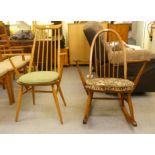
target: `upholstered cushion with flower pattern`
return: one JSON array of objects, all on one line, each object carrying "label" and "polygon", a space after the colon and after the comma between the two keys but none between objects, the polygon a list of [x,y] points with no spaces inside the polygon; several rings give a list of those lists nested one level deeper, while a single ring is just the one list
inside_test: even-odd
[{"label": "upholstered cushion with flower pattern", "polygon": [[117,92],[115,91],[120,92],[131,92],[134,88],[134,83],[131,81],[127,79],[115,78],[94,78],[90,79],[87,79],[86,82],[86,89],[88,89],[96,91],[102,91]]}]

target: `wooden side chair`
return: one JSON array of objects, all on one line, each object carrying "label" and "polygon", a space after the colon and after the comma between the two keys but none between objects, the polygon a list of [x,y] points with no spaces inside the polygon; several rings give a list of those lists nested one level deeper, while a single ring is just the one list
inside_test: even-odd
[{"label": "wooden side chair", "polygon": [[[22,96],[29,91],[33,92],[32,93],[33,99],[33,104],[35,104],[35,93],[53,93],[54,98],[56,107],[61,124],[63,124],[63,120],[61,112],[57,95],[57,92],[59,92],[66,107],[66,103],[61,89],[60,84],[62,73],[63,64],[60,61],[60,31],[61,25],[36,25],[35,28],[35,36],[33,44],[32,52],[31,57],[28,73],[24,75],[20,76],[17,82],[19,85],[18,103],[17,104],[16,116],[15,120],[18,121],[18,118],[20,110],[21,104]],[[35,88],[38,86],[51,86],[52,91],[48,91],[38,90]],[[17,69],[16,72],[18,72]]]},{"label": "wooden side chair", "polygon": [[[13,46],[11,45],[9,37],[7,33],[7,30],[3,22],[1,20],[0,23],[0,31],[1,29],[0,36],[0,61],[1,61],[5,62],[9,69],[9,71],[14,71],[14,69],[11,64],[10,61],[10,60],[11,60],[14,64],[17,69],[19,70],[24,69],[22,70],[26,71],[26,67],[30,60],[30,54],[26,54],[25,51],[25,49],[30,48],[31,50],[32,46],[31,45],[19,46]],[[9,60],[8,58],[10,58],[11,59]]]},{"label": "wooden side chair", "polygon": [[[131,81],[127,79],[127,63],[126,48],[124,43],[121,38],[117,32],[111,29],[103,29],[99,31],[98,31],[93,39],[91,46],[90,53],[89,72],[88,77],[85,81],[85,79],[82,72],[81,71],[77,61],[76,61],[79,74],[87,94],[87,100],[84,114],[83,123],[86,124],[88,120],[89,116],[89,111],[90,113],[92,99],[115,99],[119,100],[120,104],[120,106],[126,118],[133,126],[137,126],[137,123],[135,119],[134,112],[131,95],[139,80],[141,76],[145,66],[147,62],[147,60],[138,60],[133,62],[144,62],[141,68],[134,81]],[[103,93],[114,93],[119,97],[114,97],[104,98],[94,97],[94,92]],[[109,36],[111,36],[111,38],[115,38],[116,39],[111,41]],[[127,104],[126,106],[125,102],[126,100]],[[130,63],[130,61],[127,62]]]},{"label": "wooden side chair", "polygon": [[[1,20],[0,23],[0,65],[7,69],[7,73],[8,72],[4,77],[8,77],[10,82],[10,87],[8,87],[6,88],[10,88],[11,95],[9,95],[10,102],[11,104],[15,102],[13,89],[12,80],[12,76],[15,72],[14,68],[11,63],[15,64],[14,65],[17,69],[18,70],[26,72],[26,67],[30,60],[30,54],[28,54],[28,55],[24,53],[24,48],[32,48],[32,46],[11,46],[9,37],[7,33],[7,30],[3,22]],[[6,87],[8,84],[6,82],[5,78],[1,78],[1,83],[3,86],[4,89],[6,84]]]}]

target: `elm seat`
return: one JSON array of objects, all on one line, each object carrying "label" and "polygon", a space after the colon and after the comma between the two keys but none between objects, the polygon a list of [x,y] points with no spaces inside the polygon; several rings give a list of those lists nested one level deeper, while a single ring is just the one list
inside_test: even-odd
[{"label": "elm seat", "polygon": [[51,71],[38,71],[36,72],[31,72],[21,76],[18,80],[19,83],[28,84],[43,84],[53,82],[57,80],[58,80],[59,74],[57,72]]},{"label": "elm seat", "polygon": [[86,80],[86,89],[88,89],[96,91],[103,91],[116,92],[114,91],[121,92],[129,92],[133,90],[134,88],[134,83],[131,81],[127,79],[115,78],[92,78],[94,79],[90,79]]}]

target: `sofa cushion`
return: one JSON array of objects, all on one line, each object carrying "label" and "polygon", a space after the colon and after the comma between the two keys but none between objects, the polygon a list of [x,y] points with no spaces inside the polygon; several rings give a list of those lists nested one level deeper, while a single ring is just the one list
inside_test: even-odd
[{"label": "sofa cushion", "polygon": [[[138,46],[130,45],[127,47],[125,47],[125,49],[127,61],[140,60],[144,60],[149,61],[152,57],[152,52],[149,50],[143,49]],[[124,60],[124,54],[122,50],[120,51],[121,50],[115,51],[113,51],[112,47],[109,55],[109,59],[112,64],[118,64],[116,63],[123,64]]]},{"label": "sofa cushion", "polygon": [[84,26],[83,30],[86,37],[89,43],[90,46],[91,44],[93,39],[97,32],[103,29],[103,27],[99,22],[95,22],[91,21],[93,22],[87,22]]}]

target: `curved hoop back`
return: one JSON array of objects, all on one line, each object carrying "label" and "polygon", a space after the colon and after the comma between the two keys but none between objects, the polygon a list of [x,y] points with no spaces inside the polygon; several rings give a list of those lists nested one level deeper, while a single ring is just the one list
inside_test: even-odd
[{"label": "curved hoop back", "polygon": [[35,25],[35,37],[33,42],[32,55],[29,68],[29,72],[31,72],[32,66],[33,64],[36,71],[41,71],[45,70],[48,71],[50,70],[60,72],[60,32],[61,24],[57,25]]},{"label": "curved hoop back", "polygon": [[[103,29],[96,34],[92,42],[90,50],[90,54],[89,73],[89,78],[91,78],[93,74],[92,73],[94,70],[96,74],[96,77],[105,77],[103,78],[110,77],[115,77],[119,78],[120,76],[119,72],[121,71],[122,73],[122,68],[123,68],[124,75],[125,76],[120,78],[127,78],[127,70],[126,53],[123,41],[120,36],[115,30],[109,29]],[[113,38],[113,40],[110,39]],[[123,67],[119,67],[122,66],[124,66]]]}]

